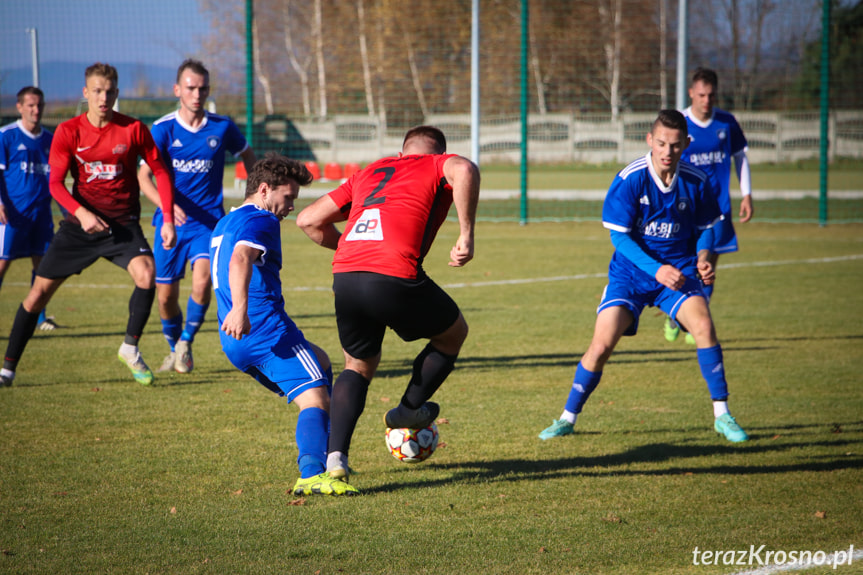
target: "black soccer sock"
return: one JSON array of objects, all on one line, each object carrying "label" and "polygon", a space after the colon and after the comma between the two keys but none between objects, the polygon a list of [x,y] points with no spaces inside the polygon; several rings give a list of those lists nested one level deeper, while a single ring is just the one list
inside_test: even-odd
[{"label": "black soccer sock", "polygon": [[370,381],[357,372],[345,369],[335,380],[330,404],[330,433],[328,445],[328,453],[339,451],[346,455],[348,454],[352,436],[358,420],[364,409],[368,389]]},{"label": "black soccer sock", "polygon": [[150,315],[156,292],[155,287],[145,289],[136,286],[129,301],[129,316],[124,343],[137,346]]},{"label": "black soccer sock", "polygon": [[413,370],[411,379],[401,400],[402,404],[411,409],[417,409],[430,399],[454,368],[457,357],[442,353],[429,343],[416,358],[413,364]]},{"label": "black soccer sock", "polygon": [[28,312],[21,303],[17,311],[9,337],[9,341],[5,355],[3,367],[11,371],[15,371],[21,356],[29,340],[32,336],[38,323],[40,312]]}]

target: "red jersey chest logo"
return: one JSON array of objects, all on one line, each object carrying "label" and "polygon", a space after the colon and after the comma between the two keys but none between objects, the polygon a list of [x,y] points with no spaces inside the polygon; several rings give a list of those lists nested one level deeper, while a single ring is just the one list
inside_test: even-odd
[{"label": "red jersey chest logo", "polygon": [[125,144],[118,144],[113,148],[112,153],[116,155],[123,154],[128,150],[128,146]]},{"label": "red jersey chest logo", "polygon": [[103,180],[113,180],[123,173],[123,164],[104,164],[101,162],[97,161],[95,162],[85,162],[83,165],[85,173],[88,176],[86,180],[88,183],[96,179]]}]

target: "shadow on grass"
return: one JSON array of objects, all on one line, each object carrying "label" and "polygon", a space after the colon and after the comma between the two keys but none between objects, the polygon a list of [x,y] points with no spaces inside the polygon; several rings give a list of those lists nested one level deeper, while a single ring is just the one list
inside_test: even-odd
[{"label": "shadow on grass", "polygon": [[[823,437],[825,424],[794,424],[786,426],[766,428],[753,428],[769,431],[764,434],[754,433],[750,442],[736,445],[726,444],[685,443],[679,444],[660,442],[636,446],[619,453],[592,456],[551,459],[503,459],[491,461],[472,461],[457,463],[426,463],[429,468],[450,474],[445,478],[410,482],[389,483],[375,487],[363,489],[363,493],[381,493],[419,487],[438,487],[457,482],[505,482],[532,481],[571,477],[660,476],[718,474],[746,475],[779,474],[794,472],[824,472],[853,469],[863,469],[863,437],[845,438],[842,432],[856,427],[855,432],[863,431],[863,420],[843,423],[833,423],[829,428],[835,439],[826,441]],[[846,455],[822,454],[807,457],[799,462],[772,464],[764,464],[763,454],[786,452],[814,447],[842,449]],[[775,442],[770,440],[783,431],[809,430],[807,434],[813,441]],[[708,461],[712,456],[743,455],[751,458],[751,463],[741,464]],[[577,434],[554,441],[571,441],[578,438]],[[643,466],[661,464],[661,469],[643,468]],[[699,459],[700,464],[687,464],[687,460]],[[396,473],[409,472],[407,468]]]}]

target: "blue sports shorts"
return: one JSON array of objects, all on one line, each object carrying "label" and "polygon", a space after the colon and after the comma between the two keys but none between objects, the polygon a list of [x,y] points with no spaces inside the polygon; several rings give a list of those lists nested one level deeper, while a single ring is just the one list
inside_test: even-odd
[{"label": "blue sports shorts", "polygon": [[26,257],[41,256],[45,254],[54,234],[53,218],[51,210],[39,212],[33,220],[25,217],[9,218],[9,223],[0,225],[0,259],[7,260],[13,260]]},{"label": "blue sports shorts", "polygon": [[163,284],[170,284],[185,278],[186,261],[192,264],[200,258],[209,259],[209,246],[211,231],[201,226],[196,226],[188,231],[183,230],[183,226],[176,227],[177,235],[177,243],[172,249],[168,250],[161,245],[161,228],[157,226],[153,251],[156,268],[156,283]]},{"label": "blue sports shorts", "polygon": [[712,228],[714,235],[714,242],[709,251],[720,254],[725,253],[730,253],[738,251],[738,244],[734,227],[730,212],[729,214],[724,214],[722,220],[718,221]]},{"label": "blue sports shorts", "polygon": [[676,291],[666,287],[654,280],[654,285],[652,289],[645,289],[641,287],[636,287],[628,281],[609,279],[609,283],[604,289],[597,313],[607,308],[618,306],[624,307],[632,313],[634,320],[632,324],[623,335],[632,336],[637,333],[640,316],[645,306],[657,307],[674,320],[683,302],[692,297],[698,296],[704,297],[701,280],[687,277],[685,284],[681,290]]},{"label": "blue sports shorts", "polygon": [[298,395],[309,389],[325,386],[331,391],[331,383],[322,369],[314,352],[300,330],[293,329],[274,334],[268,334],[265,340],[245,336],[239,341],[222,334],[223,348],[232,364],[252,377],[269,390],[281,396],[285,396],[290,404]]}]

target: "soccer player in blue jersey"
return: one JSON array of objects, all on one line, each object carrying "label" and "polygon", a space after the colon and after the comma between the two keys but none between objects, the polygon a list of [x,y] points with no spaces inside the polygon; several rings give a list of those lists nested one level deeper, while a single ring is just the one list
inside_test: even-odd
[{"label": "soccer player in blue jersey", "polygon": [[[240,158],[248,172],[255,162],[255,154],[231,118],[207,112],[205,107],[209,92],[209,72],[200,61],[187,59],[178,68],[174,93],[179,99],[179,109],[157,120],[152,129],[152,135],[175,184],[174,211],[178,245],[169,251],[156,244],[154,250],[158,306],[164,335],[171,349],[159,371],[190,372],[193,368],[192,343],[204,320],[211,298],[208,252],[209,237],[218,220],[224,215],[222,186],[226,151]],[[139,181],[142,191],[157,207],[153,222],[158,234],[163,221],[157,190],[151,178],[152,172],[145,163],[139,168]],[[179,301],[179,282],[184,276],[187,261],[191,266],[192,282],[191,293],[187,301],[185,323]]]},{"label": "soccer player in blue jersey", "polygon": [[359,491],[343,479],[330,476],[326,471],[326,456],[329,433],[329,410],[332,375],[330,360],[325,352],[307,340],[287,314],[279,275],[282,265],[280,221],[292,211],[300,188],[311,183],[312,175],[302,163],[269,153],[249,171],[244,204],[230,212],[215,226],[210,243],[209,255],[223,350],[233,365],[254,378],[265,387],[297,405],[300,409],[296,427],[296,440],[299,451],[298,463],[301,476],[293,487],[294,495],[356,495]]},{"label": "soccer player in blue jersey", "polygon": [[[715,71],[699,67],[693,75],[689,90],[691,106],[682,112],[687,119],[690,142],[681,159],[698,167],[712,177],[723,219],[713,228],[712,245],[698,245],[709,250],[709,260],[715,268],[720,254],[738,252],[738,244],[733,224],[730,188],[732,157],[742,196],[739,217],[741,223],[749,222],[755,212],[752,203],[750,170],[747,154],[747,141],[740,126],[733,115],[715,107],[718,87],[718,77]],[[676,323],[667,317],[664,330],[667,341],[674,341],[678,337],[680,330]],[[705,295],[709,300],[715,287],[711,284],[704,286]],[[687,334],[687,342],[694,343],[691,336]]]},{"label": "soccer player in blue jersey", "polygon": [[[53,135],[40,124],[45,107],[44,94],[40,88],[27,86],[18,91],[16,107],[20,117],[18,121],[0,128],[0,215],[0,286],[12,260],[27,257],[32,258],[33,276],[54,234],[54,228],[48,179],[49,169],[48,159]],[[53,331],[57,326],[53,319],[46,316],[43,309],[37,322],[40,330]]]},{"label": "soccer player in blue jersey", "polygon": [[538,435],[543,440],[574,433],[574,424],[587,399],[600,382],[603,368],[621,337],[635,335],[640,314],[646,305],[658,307],[694,336],[697,346],[697,360],[713,401],[714,429],[731,442],[747,441],[748,437],[728,411],[728,391],[722,355],[702,286],[714,282],[714,271],[706,249],[697,251],[696,240],[710,234],[721,215],[709,178],[704,172],[679,160],[688,143],[686,120],[678,110],[662,110],[647,137],[650,153],[631,163],[616,176],[605,199],[602,214],[603,226],[609,230],[615,250],[609,266],[608,283],[600,300],[592,342],[579,362],[564,410],[560,418]]}]

